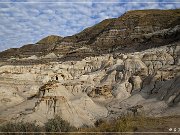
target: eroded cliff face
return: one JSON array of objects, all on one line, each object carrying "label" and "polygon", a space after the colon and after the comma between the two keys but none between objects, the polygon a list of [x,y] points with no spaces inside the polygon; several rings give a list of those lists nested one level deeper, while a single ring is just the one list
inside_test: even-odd
[{"label": "eroded cliff face", "polygon": [[[101,118],[105,118],[110,119],[129,112],[133,112],[129,108],[136,106],[139,106],[138,112],[143,111],[148,115],[159,116],[180,114],[180,71],[180,41],[169,45],[133,53],[115,53],[105,54],[101,56],[87,57],[79,61],[67,61],[63,62],[53,61],[45,64],[21,65],[3,64],[0,68],[0,109],[0,119],[11,120],[35,121],[40,125],[56,115],[60,115],[64,119],[68,121],[73,125],[77,127],[80,127],[84,125],[94,125],[95,121]],[[37,59],[45,59],[40,57]],[[27,59],[22,61],[28,61]]]},{"label": "eroded cliff face", "polygon": [[[25,45],[19,48],[13,48],[0,53],[0,60],[13,57],[14,58],[27,58],[35,54],[38,57],[46,55],[50,53],[54,53],[58,56],[62,55],[64,56],[60,59],[64,61],[68,60],[70,61],[75,60],[81,60],[87,57],[94,56],[98,56],[106,53],[119,52],[125,53],[140,51],[154,47],[158,47],[160,46],[167,45],[174,42],[179,41],[180,37],[180,9],[166,10],[156,10],[139,10],[129,11],[125,13],[121,16],[117,18],[103,20],[103,21],[91,27],[85,29],[79,33],[69,36],[63,38],[59,36],[52,35],[45,38],[34,44]],[[38,61],[38,60],[34,63],[46,63],[46,61]]]}]

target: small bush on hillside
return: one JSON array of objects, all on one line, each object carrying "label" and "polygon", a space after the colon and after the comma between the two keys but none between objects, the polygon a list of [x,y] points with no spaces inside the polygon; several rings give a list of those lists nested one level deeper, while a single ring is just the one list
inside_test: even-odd
[{"label": "small bush on hillside", "polygon": [[71,126],[68,122],[64,120],[59,116],[55,116],[55,118],[51,119],[50,118],[46,124],[45,122],[45,128],[46,132],[67,132],[74,131],[77,129],[75,127]]},{"label": "small bush on hillside", "polygon": [[[21,122],[15,123],[9,122],[1,126],[0,127],[0,132],[7,132],[3,134],[9,135],[10,133],[11,135],[13,134],[9,132],[42,132],[43,129],[40,127],[36,125],[34,124],[36,123],[27,123]],[[21,134],[23,133],[18,133]]]},{"label": "small bush on hillside", "polygon": [[[18,122],[17,123],[9,122],[0,126],[0,132],[4,132],[2,133],[6,135],[10,135],[14,134],[17,135],[21,135],[25,132],[29,132],[27,133],[31,135],[37,134],[36,132],[38,132],[38,134],[41,134],[40,132],[64,132],[77,131],[77,129],[69,124],[68,122],[64,120],[60,117],[59,116],[55,116],[55,118],[51,119],[48,120],[43,127],[37,126],[34,121],[34,123],[30,123]],[[20,133],[17,133],[18,132]]]}]

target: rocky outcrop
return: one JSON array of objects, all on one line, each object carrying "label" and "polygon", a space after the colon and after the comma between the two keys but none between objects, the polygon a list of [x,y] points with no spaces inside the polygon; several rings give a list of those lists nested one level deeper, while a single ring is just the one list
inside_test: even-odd
[{"label": "rocky outcrop", "polygon": [[112,90],[111,86],[110,86],[105,85],[101,87],[97,87],[93,89],[92,90],[89,94],[88,92],[88,96],[95,98],[96,97],[102,96],[106,98],[112,98],[112,96],[113,96],[111,92],[112,92]]},{"label": "rocky outcrop", "polygon": [[[53,62],[45,64],[33,65],[5,65],[0,67],[0,75],[1,87],[5,90],[1,92],[2,97],[1,102],[1,117],[7,118],[7,120],[13,119],[29,121],[36,120],[39,124],[43,124],[48,118],[52,118],[56,115],[61,115],[63,119],[67,120],[73,125],[79,127],[83,125],[92,125],[97,119],[105,117],[110,118],[128,112],[128,108],[138,105],[142,105],[144,107],[139,109],[144,111],[149,115],[172,115],[176,112],[166,112],[169,108],[173,108],[179,106],[179,73],[180,69],[178,61],[179,61],[179,42],[169,45],[147,50],[141,52],[121,54],[123,53],[108,54],[101,56],[87,57],[80,61]],[[10,115],[13,108],[17,108],[14,114]],[[155,103],[160,104],[158,109],[154,104]]]}]

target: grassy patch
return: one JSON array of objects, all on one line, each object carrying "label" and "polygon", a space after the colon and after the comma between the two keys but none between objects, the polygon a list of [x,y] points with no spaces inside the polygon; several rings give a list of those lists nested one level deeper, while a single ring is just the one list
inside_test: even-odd
[{"label": "grassy patch", "polygon": [[157,118],[145,117],[145,115],[142,115],[134,117],[133,115],[124,115],[115,120],[109,121],[103,121],[95,127],[89,128],[83,128],[79,130],[82,132],[137,132],[154,131],[161,132],[166,131],[166,132],[168,131],[166,127],[166,119],[162,118]]}]

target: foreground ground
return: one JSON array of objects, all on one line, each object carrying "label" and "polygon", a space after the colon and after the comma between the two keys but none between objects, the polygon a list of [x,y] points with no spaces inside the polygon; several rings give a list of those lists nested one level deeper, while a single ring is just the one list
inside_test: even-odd
[{"label": "foreground ground", "polygon": [[82,131],[89,132],[95,131],[96,132],[136,132],[146,132],[147,135],[147,132],[170,132],[166,134],[175,133],[180,133],[180,128],[179,130],[180,122],[180,116],[162,117],[153,118],[141,116],[131,117],[133,116],[126,116],[128,117],[123,117],[117,120],[110,122],[104,122],[97,127],[93,128],[82,129]]},{"label": "foreground ground", "polygon": [[113,134],[124,134],[122,133],[131,134],[138,134],[142,133],[149,134],[172,134],[176,133],[179,134],[180,132],[180,116],[159,117],[153,118],[149,117],[145,117],[144,115],[135,116],[135,117],[131,115],[127,115],[125,116],[121,116],[120,118],[109,121],[104,120],[100,120],[95,123],[95,127],[82,127],[78,129],[74,127],[70,126],[70,124],[59,117],[55,117],[55,119],[51,119],[42,127],[36,126],[33,122],[32,124],[28,123],[20,123],[12,124],[14,123],[9,123],[0,127],[0,131],[4,134],[12,134],[12,132],[21,132],[15,134],[22,134],[22,132],[26,132],[26,134],[59,134],[61,133],[59,132],[64,132],[60,134]]}]

